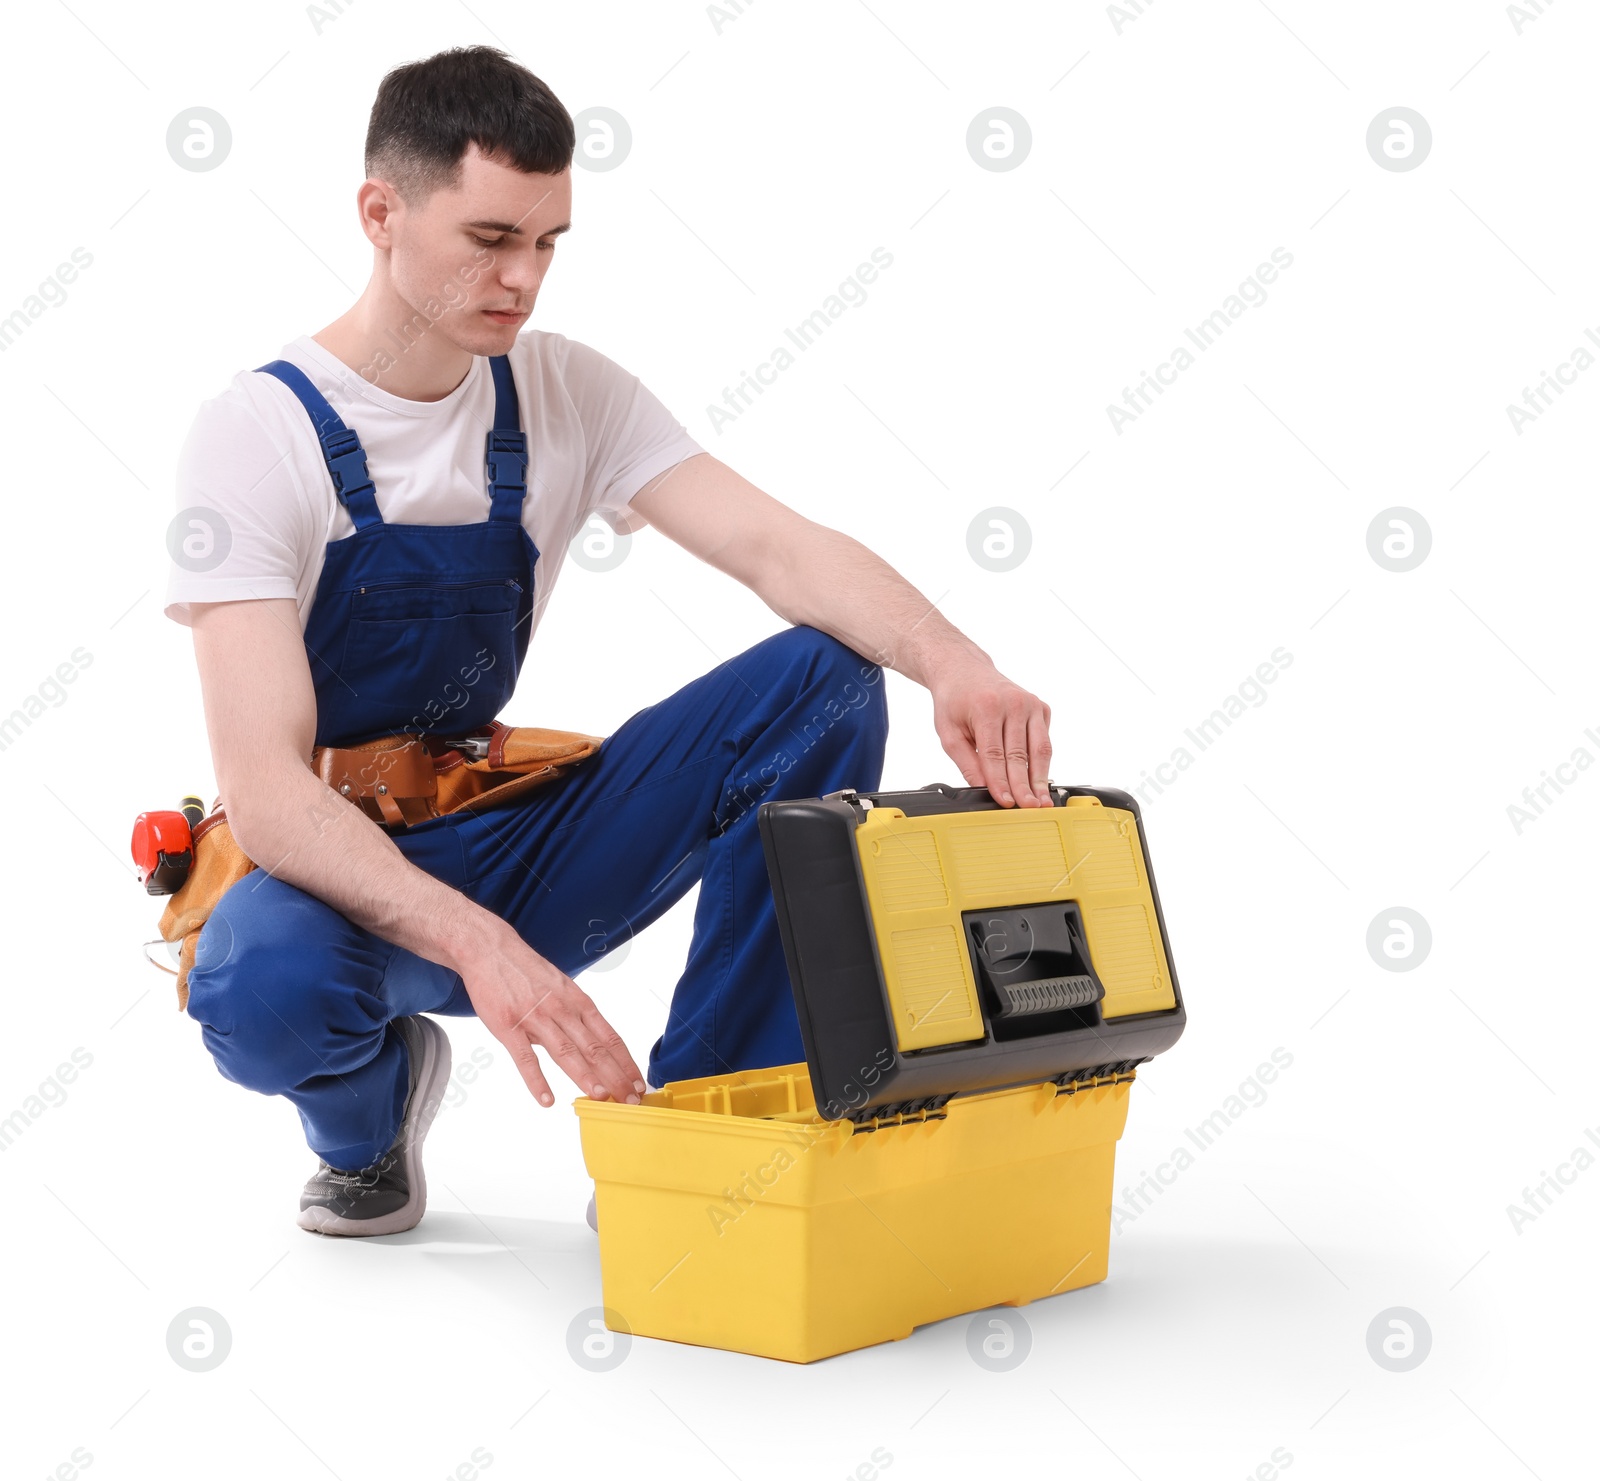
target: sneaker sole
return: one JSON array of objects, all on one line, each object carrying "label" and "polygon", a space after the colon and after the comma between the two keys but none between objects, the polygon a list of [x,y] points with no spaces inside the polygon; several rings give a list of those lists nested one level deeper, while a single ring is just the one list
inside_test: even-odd
[{"label": "sneaker sole", "polygon": [[426,1208],[426,1178],[421,1156],[423,1143],[441,1104],[453,1062],[448,1034],[435,1022],[419,1015],[416,1020],[421,1030],[423,1054],[422,1070],[401,1127],[407,1183],[411,1191],[407,1203],[389,1214],[367,1220],[346,1219],[319,1205],[300,1211],[297,1220],[299,1228],[316,1233],[348,1237],[370,1237],[404,1232],[418,1225]]}]

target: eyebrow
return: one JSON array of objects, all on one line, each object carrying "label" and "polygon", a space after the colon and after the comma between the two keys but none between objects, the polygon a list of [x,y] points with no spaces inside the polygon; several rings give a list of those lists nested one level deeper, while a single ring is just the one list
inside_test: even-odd
[{"label": "eyebrow", "polygon": [[[489,220],[480,220],[464,223],[468,228],[500,232],[506,234],[522,235],[522,230],[518,224]],[[557,236],[570,230],[572,223],[566,222],[539,234],[541,236]]]}]

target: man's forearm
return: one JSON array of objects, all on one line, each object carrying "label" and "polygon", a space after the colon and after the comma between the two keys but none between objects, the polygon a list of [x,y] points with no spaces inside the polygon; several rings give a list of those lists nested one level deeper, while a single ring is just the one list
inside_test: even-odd
[{"label": "man's forearm", "polygon": [[503,921],[407,860],[392,839],[358,807],[328,788],[309,768],[291,764],[255,779],[246,796],[224,799],[236,841],[258,867],[324,901],[352,921],[388,941],[459,972],[470,955],[510,928]]},{"label": "man's forearm", "polygon": [[786,538],[758,592],[771,608],[792,623],[810,625],[832,635],[866,657],[930,688],[933,676],[949,663],[993,663],[988,654],[944,617],[933,602],[866,546],[840,531],[808,521]]}]

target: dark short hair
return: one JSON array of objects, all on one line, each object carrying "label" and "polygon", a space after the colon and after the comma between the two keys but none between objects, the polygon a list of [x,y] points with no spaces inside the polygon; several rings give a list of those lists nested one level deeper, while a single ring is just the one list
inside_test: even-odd
[{"label": "dark short hair", "polygon": [[496,48],[478,45],[451,49],[393,69],[382,78],[371,112],[365,145],[365,172],[389,181],[409,205],[420,206],[436,189],[453,187],[460,180],[462,156],[473,142],[485,154],[527,173],[558,174],[570,166],[575,150],[575,129],[569,113],[544,82]]}]

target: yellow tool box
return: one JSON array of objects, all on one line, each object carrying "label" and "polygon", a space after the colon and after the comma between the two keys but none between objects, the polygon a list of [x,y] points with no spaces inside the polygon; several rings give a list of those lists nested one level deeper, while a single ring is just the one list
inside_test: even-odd
[{"label": "yellow tool box", "polygon": [[667,1084],[635,1106],[578,1098],[583,1154],[595,1187],[606,1322],[629,1332],[801,1362],[908,1335],[917,1325],[998,1305],[1016,1306],[1106,1278],[1114,1156],[1137,1066],[1176,1043],[1186,1021],[1135,800],[1121,791],[1052,785],[1053,808],[1000,808],[984,789],[934,785],[916,789],[764,803],[757,814],[807,1061]]}]

